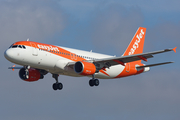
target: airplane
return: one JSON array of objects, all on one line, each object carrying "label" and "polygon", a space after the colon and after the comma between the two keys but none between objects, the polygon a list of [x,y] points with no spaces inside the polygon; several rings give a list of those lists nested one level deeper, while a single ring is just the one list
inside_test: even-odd
[{"label": "airplane", "polygon": [[120,78],[138,74],[149,71],[150,67],[167,64],[174,62],[166,62],[147,65],[141,63],[142,60],[147,62],[147,59],[152,58],[156,54],[172,51],[176,52],[176,47],[172,49],[166,49],[158,51],[152,52],[143,53],[144,41],[145,40],[146,28],[142,27],[139,27],[126,50],[122,56],[118,57],[97,53],[90,51],[86,51],[75,49],[59,46],[35,42],[27,40],[28,41],[19,41],[12,44],[4,53],[5,58],[11,62],[22,66],[18,67],[14,66],[8,68],[14,70],[15,69],[19,69],[19,76],[22,80],[30,82],[37,81],[44,78],[47,73],[51,73],[56,82],[51,86],[55,90],[62,90],[63,85],[58,79],[58,75],[64,75],[68,76],[81,77],[85,76],[90,77],[89,84],[91,87],[99,85],[99,79],[109,79]]}]

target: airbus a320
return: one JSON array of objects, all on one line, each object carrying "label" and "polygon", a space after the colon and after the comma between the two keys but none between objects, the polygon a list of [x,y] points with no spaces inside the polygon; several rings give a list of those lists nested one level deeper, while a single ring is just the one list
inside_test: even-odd
[{"label": "airbus a320", "polygon": [[160,65],[172,63],[173,62],[166,62],[154,64],[146,65],[141,63],[142,60],[147,62],[147,59],[152,58],[156,54],[172,51],[176,52],[176,47],[172,49],[166,49],[158,51],[153,52],[143,53],[143,49],[146,31],[147,28],[139,27],[126,50],[122,56],[118,57],[102,54],[97,53],[90,51],[91,52],[59,46],[41,43],[30,41],[19,41],[12,44],[4,53],[5,58],[11,62],[20,65],[20,67],[13,66],[8,68],[13,69],[19,69],[19,76],[22,80],[30,82],[37,81],[44,78],[47,73],[51,73],[56,82],[51,86],[55,90],[60,90],[63,88],[63,84],[58,80],[58,75],[64,75],[78,77],[86,76],[92,78],[89,80],[89,84],[91,87],[99,85],[99,79],[109,79],[120,78],[138,74],[149,71],[150,67]]}]

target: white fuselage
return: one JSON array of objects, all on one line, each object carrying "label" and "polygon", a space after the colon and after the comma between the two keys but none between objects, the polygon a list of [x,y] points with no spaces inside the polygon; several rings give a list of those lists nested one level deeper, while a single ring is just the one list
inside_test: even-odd
[{"label": "white fuselage", "polygon": [[[32,68],[43,69],[50,72],[50,73],[57,74],[72,76],[78,77],[83,76],[78,74],[71,68],[65,66],[69,63],[77,61],[78,56],[83,58],[87,60],[91,60],[107,58],[114,57],[112,56],[107,55],[91,52],[74,49],[64,47],[56,46],[70,52],[71,59],[68,59],[60,54],[60,52],[55,54],[51,52],[33,47],[29,46],[26,46],[26,49],[20,48],[19,47],[15,48],[10,48],[5,51],[5,58],[12,62],[19,65],[26,66],[28,65],[32,67]],[[112,66],[108,69],[105,71],[108,75],[101,73],[103,72],[95,73],[95,76],[96,78],[107,79],[115,78],[117,76],[122,72],[125,67],[119,64],[119,65]],[[62,53],[65,54],[66,56],[66,53]]]}]

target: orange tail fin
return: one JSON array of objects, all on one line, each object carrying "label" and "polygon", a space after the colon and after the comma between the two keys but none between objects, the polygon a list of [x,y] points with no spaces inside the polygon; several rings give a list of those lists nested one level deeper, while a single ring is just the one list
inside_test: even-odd
[{"label": "orange tail fin", "polygon": [[[140,27],[139,27],[137,31],[131,41],[128,47],[123,55],[124,56],[130,55],[143,53],[144,41],[145,40],[146,28]],[[137,61],[131,63],[141,63],[141,60]]]},{"label": "orange tail fin", "polygon": [[145,36],[146,32],[146,28],[140,27],[139,28],[132,39],[128,47],[123,55],[124,56],[136,54],[142,53],[143,51]]}]

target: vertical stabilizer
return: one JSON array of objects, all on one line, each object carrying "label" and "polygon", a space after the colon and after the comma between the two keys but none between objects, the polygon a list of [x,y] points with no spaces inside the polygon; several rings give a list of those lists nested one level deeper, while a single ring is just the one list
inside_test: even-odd
[{"label": "vertical stabilizer", "polygon": [[144,41],[145,40],[146,28],[140,27],[139,28],[132,39],[128,47],[123,55],[124,56],[130,55],[143,53]]}]

